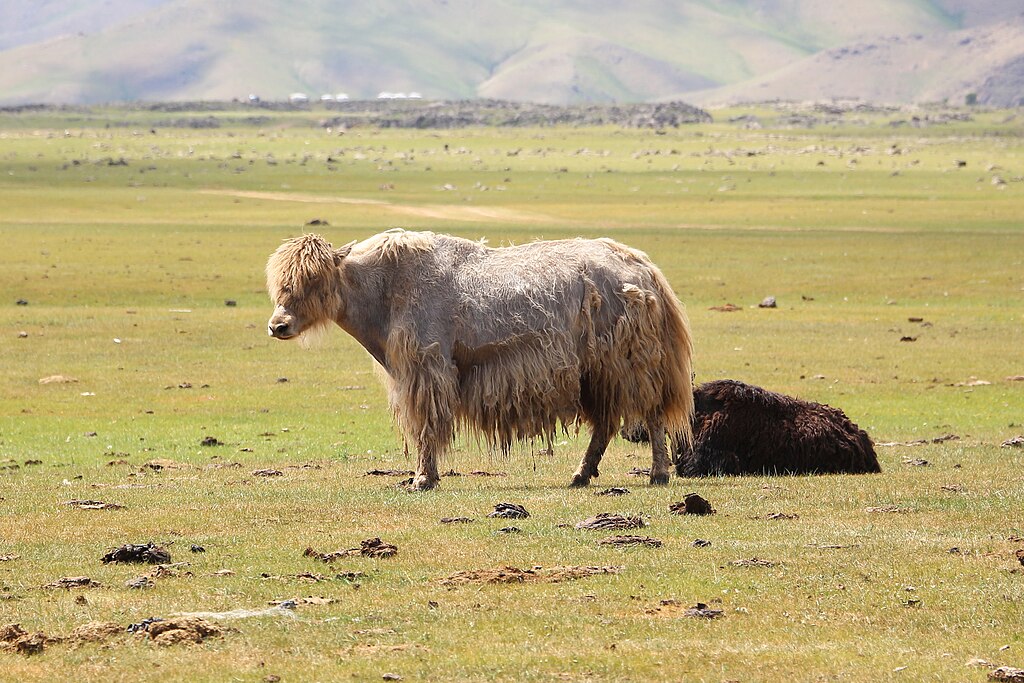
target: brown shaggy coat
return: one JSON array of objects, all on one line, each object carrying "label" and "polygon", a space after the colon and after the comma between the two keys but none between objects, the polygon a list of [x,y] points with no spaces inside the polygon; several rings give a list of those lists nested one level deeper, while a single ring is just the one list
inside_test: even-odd
[{"label": "brown shaggy coat", "polygon": [[[759,474],[875,473],[881,471],[871,439],[839,409],[772,392],[734,380],[719,380],[701,384],[695,391],[694,437],[692,445],[680,444],[675,453],[677,475],[683,477]],[[646,431],[637,426],[623,431],[624,438],[638,442],[647,440]]]},{"label": "brown shaggy coat", "polygon": [[682,308],[660,270],[642,253],[608,239],[547,241],[497,249],[452,236],[394,230],[336,249],[316,234],[287,240],[267,261],[267,289],[276,308],[269,322],[269,334],[283,340],[297,337],[333,321],[358,340],[385,370],[391,406],[399,423],[419,451],[415,489],[432,488],[438,480],[437,461],[450,444],[458,428],[471,429],[491,445],[506,452],[512,444],[537,437],[550,440],[558,430],[586,421],[592,428],[592,440],[571,485],[582,486],[598,475],[598,461],[622,421],[645,424],[653,435],[651,483],[668,483],[669,465],[664,433],[688,442],[693,406],[690,333]]}]

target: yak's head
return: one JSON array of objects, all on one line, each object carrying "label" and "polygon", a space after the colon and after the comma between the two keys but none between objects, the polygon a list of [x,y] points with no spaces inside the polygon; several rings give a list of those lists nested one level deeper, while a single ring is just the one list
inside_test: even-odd
[{"label": "yak's head", "polygon": [[354,242],[337,249],[318,235],[307,234],[286,241],[269,257],[266,270],[268,292],[275,308],[268,322],[268,335],[283,340],[299,338],[308,339],[311,334],[323,328],[337,318],[341,305],[341,262],[350,251]]}]

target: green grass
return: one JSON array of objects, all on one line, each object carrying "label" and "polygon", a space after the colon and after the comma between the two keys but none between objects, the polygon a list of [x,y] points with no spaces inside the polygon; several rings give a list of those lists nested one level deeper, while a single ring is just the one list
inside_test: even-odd
[{"label": "green grass", "polygon": [[[0,554],[21,556],[0,564],[0,621],[63,636],[89,620],[128,622],[180,612],[261,609],[271,600],[317,595],[337,601],[296,609],[296,617],[224,621],[236,630],[199,646],[162,649],[128,635],[100,645],[55,644],[39,657],[0,653],[0,678],[15,680],[317,680],[378,680],[387,671],[411,680],[985,680],[986,669],[964,666],[972,658],[1021,666],[1023,585],[1012,553],[1022,546],[1022,452],[998,444],[1024,431],[1024,383],[1004,379],[1024,372],[1023,130],[1003,112],[981,113],[974,121],[912,131],[888,126],[891,114],[810,130],[743,130],[720,112],[718,123],[666,132],[596,129],[329,132],[314,126],[317,113],[262,127],[150,131],[150,113],[4,115],[0,120],[0,238],[5,248],[0,307]],[[437,492],[409,496],[366,470],[410,467],[367,355],[339,330],[313,351],[267,339],[262,269],[269,252],[315,217],[330,223],[317,229],[338,244],[396,226],[449,232],[499,243],[580,235],[613,237],[649,252],[687,305],[697,343],[697,380],[731,377],[840,407],[879,441],[905,441],[956,433],[960,440],[917,447],[878,447],[884,473],[876,476],[674,480],[668,489],[651,489],[626,472],[649,461],[645,451],[618,441],[606,455],[599,486],[629,486],[631,495],[607,499],[565,489],[584,439],[568,433],[548,456],[527,448],[506,460],[462,439],[443,469],[504,471],[508,477],[448,477]],[[506,566],[615,565],[620,573],[555,584],[445,588],[439,581],[457,570]],[[124,588],[143,568],[99,564],[100,555],[117,545],[153,539],[166,544],[190,574],[160,579],[147,591]],[[663,548],[623,551],[597,546],[601,533],[575,531],[570,525],[603,510],[644,514]],[[396,558],[318,564],[301,553],[353,547],[375,535],[400,546]],[[515,536],[494,533],[509,522],[484,517],[501,500],[523,503],[532,513]],[[720,511],[700,520],[673,516],[666,505],[698,490]],[[715,602],[724,618],[698,622],[659,604],[664,600]],[[41,589],[53,579],[86,574],[104,587],[69,593]],[[80,511],[61,504],[77,497],[121,503],[124,511]],[[312,585],[295,574],[365,571],[359,586],[332,578]],[[777,563],[771,568],[733,567],[731,561],[757,556]],[[157,473],[141,466],[158,457],[186,465]],[[135,125],[105,129],[102,117],[138,117]],[[476,522],[445,527],[438,518],[463,514]],[[77,383],[40,385],[39,378],[70,375]],[[271,480],[250,475],[267,466],[285,473]],[[755,308],[766,295],[777,296],[778,310]],[[743,307],[733,314],[708,310],[728,302]],[[798,519],[769,521],[771,512],[795,513]],[[920,456],[930,468],[902,464]],[[866,512],[890,504],[900,513]],[[226,445],[202,447],[206,435]],[[992,384],[962,386],[974,376]]]}]

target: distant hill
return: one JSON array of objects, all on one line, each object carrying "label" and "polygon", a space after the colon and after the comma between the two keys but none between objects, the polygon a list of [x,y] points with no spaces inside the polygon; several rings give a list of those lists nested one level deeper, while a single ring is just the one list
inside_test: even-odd
[{"label": "distant hill", "polygon": [[818,98],[852,94],[869,101],[916,102],[975,94],[982,103],[1017,104],[1024,61],[1021,0],[863,0],[833,3],[820,0],[533,0],[376,0],[372,3],[305,0],[5,0],[0,5],[0,103],[90,103],[131,100],[225,100],[255,94],[267,99],[283,99],[294,91],[311,95],[346,93],[353,98],[374,98],[380,91],[421,93],[432,100],[483,97],[549,103],[629,102],[674,99],[707,103],[739,99]]}]

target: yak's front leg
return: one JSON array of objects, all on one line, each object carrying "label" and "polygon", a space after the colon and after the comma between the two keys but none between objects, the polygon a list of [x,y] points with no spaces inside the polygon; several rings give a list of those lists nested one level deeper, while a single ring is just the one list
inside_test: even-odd
[{"label": "yak's front leg", "polygon": [[426,491],[435,488],[440,481],[437,464],[438,456],[437,449],[432,446],[422,446],[419,450],[417,466],[415,475],[408,487],[410,491]]},{"label": "yak's front leg", "polygon": [[594,424],[592,428],[592,438],[577,470],[570,483],[570,488],[586,487],[591,479],[599,476],[598,466],[610,440],[615,431],[615,426],[604,424]]},{"label": "yak's front leg", "polygon": [[650,485],[668,485],[670,478],[670,466],[667,449],[664,424],[661,418],[647,420],[647,425],[652,451],[652,463],[650,473]]}]

